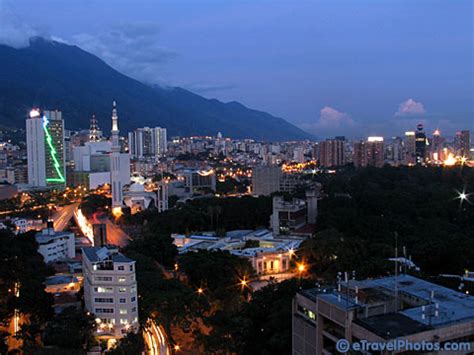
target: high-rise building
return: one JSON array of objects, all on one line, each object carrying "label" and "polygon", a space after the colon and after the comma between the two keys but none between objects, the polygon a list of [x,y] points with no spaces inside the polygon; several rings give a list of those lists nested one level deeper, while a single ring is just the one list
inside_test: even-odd
[{"label": "high-rise building", "polygon": [[280,167],[276,166],[260,166],[253,168],[252,176],[253,195],[262,195],[266,196],[271,194],[271,193],[280,191],[280,181],[282,178],[282,171]]},{"label": "high-rise building", "polygon": [[397,166],[404,162],[403,142],[401,137],[392,137],[392,138],[389,143],[390,144],[387,144],[385,149],[386,153],[386,158],[389,163],[394,166]]},{"label": "high-rise building", "polygon": [[426,161],[426,156],[427,158],[426,152],[427,142],[426,135],[424,131],[424,127],[422,123],[417,125],[417,130],[415,134],[415,161],[417,165],[424,164]]},{"label": "high-rise building", "polygon": [[383,137],[378,137],[372,136],[374,137],[368,137],[366,145],[366,162],[367,166],[382,167],[384,164],[384,141]]},{"label": "high-rise building", "polygon": [[143,127],[145,128],[139,128],[132,132],[129,132],[129,151],[132,157],[142,159],[140,158],[160,156],[167,152],[167,132],[166,128],[154,127],[156,128]]},{"label": "high-rise building", "polygon": [[404,145],[405,157],[405,164],[407,165],[411,165],[415,164],[416,160],[416,153],[415,136],[415,132],[413,131],[408,131],[406,132],[405,133]]},{"label": "high-rise building", "polygon": [[116,248],[109,246],[105,247],[90,247],[82,249],[82,265],[84,277],[84,297],[85,309],[96,316],[97,330],[97,335],[107,338],[121,338],[131,331],[135,332],[138,328],[138,306],[137,285],[135,271],[135,261],[128,258],[119,252]]},{"label": "high-rise building", "polygon": [[56,186],[62,187],[66,184],[64,137],[64,124],[61,111],[45,111],[42,113],[36,109],[30,111],[30,116],[26,121],[27,147],[28,169],[28,183],[33,186],[39,187]]},{"label": "high-rise building", "polygon": [[470,131],[468,130],[462,130],[460,133],[460,140],[459,155],[462,157],[470,158]]},{"label": "high-rise building", "polygon": [[437,129],[433,132],[432,141],[430,152],[430,159],[435,162],[439,162],[444,160],[445,159],[444,154],[443,147],[444,149],[444,139],[441,135],[441,132]]},{"label": "high-rise building", "polygon": [[130,155],[127,153],[122,153],[119,138],[118,117],[116,105],[116,101],[113,102],[112,117],[111,144],[112,142],[110,157],[111,155],[110,164],[110,176],[112,195],[112,207],[113,211],[118,211],[123,205],[123,189],[125,185],[130,183]]},{"label": "high-rise building", "polygon": [[356,141],[358,142],[354,142],[353,147],[354,152],[353,155],[353,163],[355,167],[364,167],[367,165],[366,156],[366,142],[364,141]]},{"label": "high-rise building", "polygon": [[319,143],[319,161],[321,166],[326,167],[341,166],[345,164],[345,144],[344,137],[338,137],[335,139],[328,139],[325,141]]}]

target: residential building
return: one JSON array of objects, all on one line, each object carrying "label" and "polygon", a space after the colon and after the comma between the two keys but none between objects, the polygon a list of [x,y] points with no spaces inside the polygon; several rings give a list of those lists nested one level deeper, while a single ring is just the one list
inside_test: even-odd
[{"label": "residential building", "polygon": [[282,178],[282,171],[280,167],[276,166],[259,166],[252,169],[252,179],[253,195],[259,195],[266,196],[276,192],[280,191],[280,181]]},{"label": "residential building", "polygon": [[368,137],[366,145],[366,162],[367,166],[382,167],[384,164],[384,141],[383,137],[379,137],[371,136],[373,137]]},{"label": "residential building", "polygon": [[345,164],[345,142],[343,137],[338,137],[338,139],[328,139],[319,143],[319,160],[320,166],[325,167],[330,167],[341,166]]},{"label": "residential building", "polygon": [[39,233],[37,233],[35,238],[38,245],[38,251],[43,257],[45,263],[49,263],[67,259],[71,259],[75,257],[75,238],[73,233],[69,232],[60,232],[54,231],[53,222],[48,220],[48,226]]},{"label": "residential building", "polygon": [[145,127],[143,128],[139,128],[129,133],[128,137],[129,151],[132,157],[140,159],[148,157],[158,157],[164,155],[167,151],[167,132],[166,128],[157,127],[153,128]]},{"label": "residential building", "polygon": [[129,332],[138,330],[138,306],[137,285],[135,271],[135,261],[128,258],[122,254],[114,247],[91,247],[82,249],[83,258],[84,292],[85,309],[95,315],[97,326],[97,333],[100,337],[109,338],[121,338]]},{"label": "residential building", "polygon": [[182,179],[184,182],[184,186],[187,191],[192,194],[201,192],[212,191],[216,191],[216,178],[215,171],[212,169],[203,170],[197,169],[186,169],[178,174],[178,178]]}]

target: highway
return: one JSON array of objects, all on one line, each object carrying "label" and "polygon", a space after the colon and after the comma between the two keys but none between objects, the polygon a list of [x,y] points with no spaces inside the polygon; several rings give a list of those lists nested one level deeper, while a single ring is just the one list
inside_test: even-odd
[{"label": "highway", "polygon": [[54,229],[57,231],[62,231],[67,227],[69,222],[73,216],[76,209],[79,205],[79,203],[74,203],[63,207],[57,211],[56,211],[52,217],[52,218],[54,222]]},{"label": "highway", "polygon": [[144,330],[143,334],[145,342],[147,349],[147,355],[167,355],[171,354],[170,348],[167,342],[166,338],[165,333],[161,326],[157,326],[155,322],[151,320],[149,320]]},{"label": "highway", "polygon": [[125,247],[128,243],[130,241],[130,237],[117,225],[112,221],[104,214],[94,214],[93,218],[91,219],[90,223],[102,223],[106,225],[107,241],[109,244],[116,245],[120,247]]},{"label": "highway", "polygon": [[62,231],[67,227],[69,222],[73,217],[83,233],[90,239],[92,239],[90,234],[92,233],[90,229],[93,223],[103,223],[106,225],[107,235],[107,241],[109,244],[116,245],[120,247],[125,247],[130,240],[130,237],[118,226],[104,214],[94,214],[93,218],[88,221],[87,220],[81,221],[84,224],[88,224],[88,226],[78,224],[78,209],[79,203],[74,203],[63,207],[52,216],[54,223],[54,227],[56,231]]}]

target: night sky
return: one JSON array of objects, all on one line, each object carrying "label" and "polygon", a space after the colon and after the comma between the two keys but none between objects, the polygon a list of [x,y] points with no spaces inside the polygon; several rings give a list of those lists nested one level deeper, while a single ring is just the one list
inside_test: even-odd
[{"label": "night sky", "polygon": [[237,100],[248,106],[279,116],[320,137],[342,134],[359,137],[370,135],[394,135],[415,127],[418,122],[424,123],[428,131],[440,128],[444,135],[463,129],[474,129],[473,1],[469,0],[405,0],[289,1],[262,0],[244,1],[222,0],[135,0],[131,1],[81,0],[0,0],[0,42],[18,47],[26,45],[28,36],[39,35],[77,45],[100,57],[121,72],[143,81],[168,86],[181,86],[206,97],[229,101]]}]

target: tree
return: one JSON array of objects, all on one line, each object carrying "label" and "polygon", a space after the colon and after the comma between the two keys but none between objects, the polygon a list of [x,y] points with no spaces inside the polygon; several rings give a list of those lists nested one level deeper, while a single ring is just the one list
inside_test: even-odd
[{"label": "tree", "polygon": [[54,345],[60,348],[73,349],[82,349],[91,341],[96,324],[93,316],[83,312],[73,307],[70,307],[54,317],[48,324],[44,332],[43,339],[45,345]]},{"label": "tree", "polygon": [[111,349],[105,352],[108,355],[119,355],[140,354],[143,352],[145,347],[142,332],[140,331],[136,333],[131,332],[117,342],[115,346]]}]

